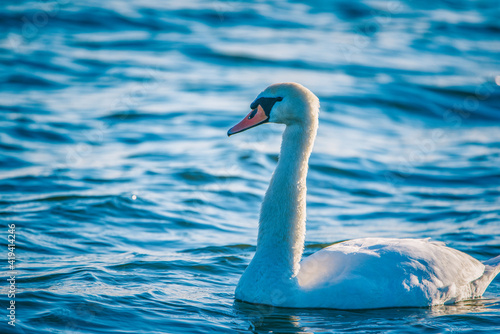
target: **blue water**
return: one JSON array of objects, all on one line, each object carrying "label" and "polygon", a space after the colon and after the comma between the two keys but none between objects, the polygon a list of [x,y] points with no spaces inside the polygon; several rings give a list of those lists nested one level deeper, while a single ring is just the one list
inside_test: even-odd
[{"label": "blue water", "polygon": [[[259,206],[277,160],[282,126],[265,125],[227,139],[225,132],[249,111],[249,104],[269,83],[298,81],[316,93],[321,100],[320,127],[310,164],[306,255],[337,241],[366,236],[434,238],[484,261],[500,253],[500,7],[497,0],[464,1],[278,1],[274,2],[192,1],[2,1],[0,5],[0,204],[2,257],[0,333],[383,333],[500,332],[500,277],[493,281],[482,299],[433,308],[353,311],[280,309],[234,302],[234,287],[255,251]],[[7,225],[16,225],[16,327],[7,324],[8,290]]]}]

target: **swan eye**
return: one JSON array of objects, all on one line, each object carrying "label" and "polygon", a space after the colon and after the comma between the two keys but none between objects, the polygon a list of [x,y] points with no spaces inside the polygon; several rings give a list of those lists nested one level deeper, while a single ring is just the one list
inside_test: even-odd
[{"label": "swan eye", "polygon": [[[282,101],[284,99],[281,97],[261,97],[254,101],[250,106],[251,110],[256,110],[259,105],[263,108],[266,115],[269,116],[271,110],[276,102]],[[252,114],[248,117],[252,116],[252,118],[254,114],[252,111]]]},{"label": "swan eye", "polygon": [[251,113],[248,117],[248,119],[252,119],[256,114],[258,110],[258,108],[254,108],[256,109],[253,109]]}]

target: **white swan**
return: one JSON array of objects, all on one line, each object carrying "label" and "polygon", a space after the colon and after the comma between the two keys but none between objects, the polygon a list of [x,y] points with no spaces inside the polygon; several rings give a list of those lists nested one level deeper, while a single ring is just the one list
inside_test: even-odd
[{"label": "white swan", "polygon": [[369,238],[352,240],[332,245],[302,260],[305,236],[306,202],[306,179],[309,158],[317,132],[319,107],[319,99],[306,88],[296,83],[274,84],[264,90],[251,105],[251,113],[227,132],[229,136],[266,122],[285,124],[279,159],[261,207],[257,247],[254,257],[240,279],[235,294],[236,299],[248,302],[283,307],[352,309],[394,307],[418,307],[449,303],[481,296],[487,287],[500,270],[500,255],[483,263],[466,254],[446,246],[442,243],[421,239],[403,239]]}]

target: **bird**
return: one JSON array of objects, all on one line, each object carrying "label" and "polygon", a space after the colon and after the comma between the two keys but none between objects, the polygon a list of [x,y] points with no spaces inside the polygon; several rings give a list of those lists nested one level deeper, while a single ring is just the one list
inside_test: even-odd
[{"label": "bird", "polygon": [[244,119],[228,130],[228,137],[266,123],[278,123],[285,124],[278,161],[261,205],[256,252],[240,278],[235,291],[235,299],[243,302],[293,308],[367,309],[399,307],[427,307],[481,297],[488,286],[500,271],[500,256],[482,262],[465,253],[449,247],[443,243],[429,239],[366,238],[354,239],[333,244],[302,259],[306,232],[306,179],[309,161],[318,128],[319,100],[309,89],[297,83],[278,83],[270,86],[260,93],[250,106],[251,111]]}]

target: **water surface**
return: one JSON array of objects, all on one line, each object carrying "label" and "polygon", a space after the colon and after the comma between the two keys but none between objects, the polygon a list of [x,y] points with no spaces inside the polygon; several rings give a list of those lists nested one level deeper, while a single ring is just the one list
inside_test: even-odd
[{"label": "water surface", "polygon": [[[5,316],[0,323],[1,333],[298,333],[391,332],[395,333],[490,332],[500,331],[500,281],[497,277],[482,299],[432,308],[353,311],[280,309],[234,302],[234,287],[255,252],[259,206],[277,160],[282,126],[265,125],[227,139],[225,132],[248,112],[250,102],[269,84],[286,81],[300,82],[317,94],[321,101],[320,128],[310,164],[306,255],[337,241],[368,236],[436,239],[484,261],[500,253],[500,7],[497,1],[299,1],[253,2],[61,1],[9,1],[0,3],[0,81],[0,213],[5,246],[8,224],[16,224],[17,260],[16,328],[9,327]],[[0,305],[8,305],[7,285],[4,281]],[[5,249],[3,274],[8,275]]]}]

